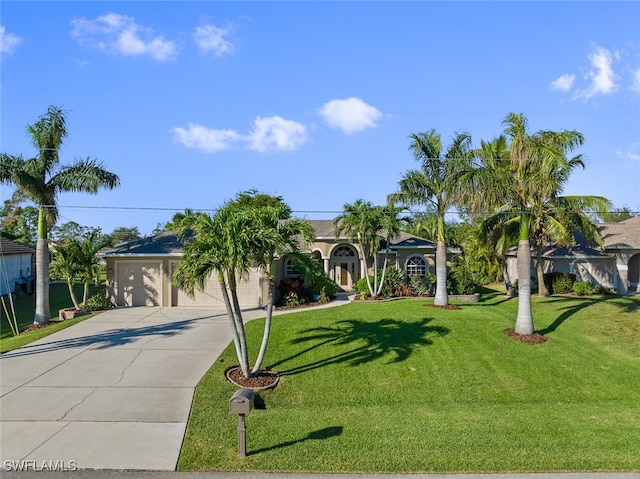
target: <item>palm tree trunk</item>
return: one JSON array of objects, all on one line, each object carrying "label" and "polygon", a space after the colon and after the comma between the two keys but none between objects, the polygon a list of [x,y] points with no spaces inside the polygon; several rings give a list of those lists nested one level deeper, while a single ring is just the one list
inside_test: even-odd
[{"label": "palm tree trunk", "polygon": [[83,300],[82,304],[84,305],[87,303],[89,296],[90,283],[89,281],[85,281],[84,283],[83,292]]},{"label": "palm tree trunk", "polygon": [[542,255],[542,251],[540,247],[536,247],[536,265],[538,285],[538,296],[543,297],[549,296],[549,292],[544,282],[544,272]]},{"label": "palm tree trunk", "polygon": [[73,283],[72,279],[67,279],[67,284],[72,302],[73,302],[75,309],[79,310],[80,306],[75,295],[73,288]]},{"label": "palm tree trunk", "polygon": [[242,348],[240,340],[240,334],[236,325],[235,315],[230,300],[226,282],[222,273],[218,273],[218,281],[220,285],[224,303],[230,323],[234,344],[236,351],[239,364],[246,378],[248,375],[248,361],[244,370],[243,368],[243,357]]},{"label": "palm tree trunk", "polygon": [[366,259],[364,248],[362,242],[359,242],[361,257],[361,261],[365,262],[364,263],[365,268],[365,274],[366,282],[372,297],[375,297],[375,291],[372,286],[369,275],[368,269],[368,265]]},{"label": "palm tree trunk", "polygon": [[527,239],[523,240],[521,239],[518,244],[517,262],[518,280],[518,310],[515,328],[516,333],[524,335],[530,335],[534,333],[534,327],[531,306],[531,254],[529,240]]},{"label": "palm tree trunk", "polygon": [[436,249],[436,288],[434,304],[438,306],[444,306],[448,305],[448,297],[446,285],[447,271],[447,260],[446,245],[444,241],[438,241]]},{"label": "palm tree trunk", "polygon": [[36,247],[36,303],[34,320],[34,324],[44,324],[50,322],[49,289],[49,265],[50,261],[47,236],[47,226],[44,208],[40,205],[38,219],[38,237]]},{"label": "palm tree trunk", "polygon": [[241,360],[240,365],[244,375],[248,379],[251,375],[249,365],[248,352],[244,324],[237,294],[237,285],[235,276],[232,277],[230,273],[228,280],[234,314],[234,320],[238,333],[240,346]]},{"label": "palm tree trunk", "polygon": [[273,299],[275,295],[275,283],[269,275],[269,294],[266,311],[266,316],[263,337],[258,356],[251,372],[252,376],[258,373],[265,355],[269,339],[272,319],[273,307]]}]

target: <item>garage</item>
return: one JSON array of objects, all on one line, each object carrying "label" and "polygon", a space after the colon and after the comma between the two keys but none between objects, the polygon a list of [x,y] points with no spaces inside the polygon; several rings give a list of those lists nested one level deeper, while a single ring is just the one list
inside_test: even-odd
[{"label": "garage", "polygon": [[[150,238],[146,238],[119,246],[108,251],[104,251],[101,256],[106,260],[108,289],[112,301],[117,305],[124,307],[152,306],[171,307],[185,306],[206,307],[225,307],[219,284],[214,277],[210,278],[203,291],[196,291],[194,298],[171,284],[171,278],[180,260],[182,253],[182,245],[175,232],[164,232]],[[260,271],[253,269],[247,279],[238,282],[238,297],[241,308],[246,309],[262,306],[263,287],[268,287],[268,281],[263,285]]]},{"label": "garage", "polygon": [[162,303],[162,286],[163,282],[162,271],[162,262],[156,261],[137,261],[135,262],[123,261],[118,263],[118,275],[117,284],[118,292],[117,296],[118,300],[116,304],[119,306],[160,306]]}]

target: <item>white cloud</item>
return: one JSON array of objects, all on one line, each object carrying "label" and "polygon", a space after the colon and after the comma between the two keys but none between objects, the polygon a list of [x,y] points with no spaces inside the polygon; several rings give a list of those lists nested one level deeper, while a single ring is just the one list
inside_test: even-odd
[{"label": "white cloud", "polygon": [[338,99],[332,100],[326,103],[320,108],[319,113],[323,118],[331,127],[342,130],[345,134],[351,134],[359,132],[367,128],[376,127],[378,120],[382,117],[382,113],[374,107],[367,104],[359,98],[352,97],[345,99]]},{"label": "white cloud", "polygon": [[284,119],[279,116],[273,116],[262,118],[258,116],[254,122],[254,127],[247,139],[250,143],[248,147],[253,150],[264,152],[270,150],[292,150],[296,149],[305,143],[308,138],[306,125],[293,121]]},{"label": "white cloud", "polygon": [[252,131],[247,135],[241,135],[231,129],[211,129],[201,125],[190,123],[187,128],[176,127],[171,130],[176,141],[189,148],[198,149],[207,153],[213,153],[230,148],[234,143],[243,142],[246,149],[264,152],[275,150],[295,150],[308,140],[307,127],[300,123],[284,119],[278,116],[262,118],[257,116],[254,122]]},{"label": "white cloud", "polygon": [[173,58],[177,53],[177,46],[173,42],[165,40],[161,35],[157,35],[151,28],[139,25],[135,22],[135,18],[115,13],[108,13],[93,20],[82,18],[76,18],[72,20],[73,28],[71,34],[81,45],[85,45],[113,53],[135,56],[148,55],[157,60],[161,61]]},{"label": "white cloud", "polygon": [[575,75],[569,74],[564,74],[550,84],[551,90],[567,91],[571,90],[575,80]]},{"label": "white cloud", "polygon": [[11,33],[7,33],[4,25],[0,25],[0,54],[3,56],[10,55],[15,52],[15,51],[22,41],[20,37],[16,35]]},{"label": "white cloud", "polygon": [[640,141],[632,144],[630,149],[625,151],[621,149],[617,149],[616,153],[619,157],[627,160],[638,161],[640,162]]},{"label": "white cloud", "polygon": [[234,47],[225,37],[230,33],[230,29],[221,28],[214,25],[204,25],[196,28],[193,37],[200,50],[206,53],[213,52],[216,56],[220,56],[226,53],[233,53]]},{"label": "white cloud", "polygon": [[[586,101],[597,95],[604,95],[612,93],[617,87],[617,82],[618,78],[613,70],[613,56],[610,51],[595,44],[593,50],[588,56],[591,66],[584,78],[591,82],[586,89],[578,89],[574,95],[575,99],[581,98]],[[617,59],[620,56],[616,53],[614,53]]]},{"label": "white cloud", "polygon": [[640,93],[640,67],[632,72],[632,77],[633,75],[632,82],[632,90],[636,92],[636,93]]},{"label": "white cloud", "polygon": [[189,123],[187,129],[180,127],[176,127],[171,130],[174,134],[175,140],[189,148],[199,149],[205,152],[210,153],[223,150],[230,148],[232,142],[240,139],[240,135],[230,129],[222,130],[210,129],[201,125]]}]

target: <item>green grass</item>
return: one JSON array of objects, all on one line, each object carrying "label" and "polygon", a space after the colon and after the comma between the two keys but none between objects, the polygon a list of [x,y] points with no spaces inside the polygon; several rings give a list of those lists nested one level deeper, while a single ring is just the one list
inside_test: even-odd
[{"label": "green grass", "polygon": [[[549,339],[543,344],[531,346],[512,340],[502,332],[514,324],[518,300],[491,293],[478,304],[461,304],[462,310],[448,311],[423,306],[425,301],[407,300],[384,303],[361,303],[276,317],[266,364],[283,375],[275,390],[258,393],[266,408],[252,411],[247,420],[247,459],[237,457],[237,418],[228,413],[228,400],[237,388],[224,380],[223,371],[237,362],[231,345],[201,381],[196,391],[178,470],[235,470],[342,472],[389,472],[640,471],[640,334],[640,298],[533,298],[535,325]],[[259,345],[262,321],[249,322],[247,330],[254,353]]]},{"label": "green grass", "polygon": [[[55,324],[46,328],[26,333],[22,333],[18,336],[13,336],[10,324],[4,309],[0,302],[0,353],[4,353],[22,346],[91,317],[93,315],[85,315],[71,320],[57,321],[59,309],[74,307],[65,283],[50,283],[50,308],[52,319]],[[21,332],[33,323],[35,312],[35,294],[31,295],[22,294],[14,297],[14,307],[18,324],[18,330]],[[78,298],[82,299],[82,285],[75,285],[75,291]],[[10,315],[12,314],[8,298],[5,297],[6,308]],[[94,287],[90,290],[91,294],[103,287]]]}]

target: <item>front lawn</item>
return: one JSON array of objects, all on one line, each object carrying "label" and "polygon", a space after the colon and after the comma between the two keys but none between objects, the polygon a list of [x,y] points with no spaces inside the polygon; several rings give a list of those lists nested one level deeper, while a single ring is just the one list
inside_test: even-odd
[{"label": "front lawn", "polygon": [[[490,294],[487,300],[451,311],[425,307],[425,300],[351,304],[337,308],[300,312],[276,317],[266,364],[283,375],[276,390],[258,393],[264,408],[252,411],[247,420],[247,459],[237,457],[237,418],[229,414],[228,400],[237,388],[223,378],[224,369],[236,363],[232,344],[204,377],[196,390],[178,470],[223,470],[359,472],[640,471],[640,297],[612,298],[549,298],[532,300],[536,329],[549,339],[541,345],[524,345],[502,333],[514,325],[518,300]],[[260,320],[247,324],[252,351],[258,350],[261,330]]]},{"label": "front lawn", "polygon": [[[18,325],[19,336],[13,336],[9,320],[12,315],[8,297],[4,298],[9,318],[0,302],[0,353],[7,352],[22,346],[91,317],[87,315],[64,321],[58,321],[58,313],[60,309],[73,307],[66,283],[50,283],[50,305],[51,317],[53,324],[45,328],[25,333],[23,331],[33,323],[35,312],[35,294],[30,295],[22,294],[14,297],[14,308]],[[78,284],[74,287],[78,298],[82,299],[82,285]],[[93,286],[90,290],[90,295],[104,287],[104,286]]]}]

